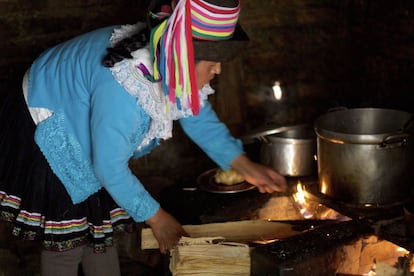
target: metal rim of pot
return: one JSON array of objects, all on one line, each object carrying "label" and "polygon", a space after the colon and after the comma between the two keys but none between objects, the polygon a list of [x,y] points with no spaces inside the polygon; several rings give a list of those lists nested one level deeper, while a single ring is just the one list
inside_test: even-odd
[{"label": "metal rim of pot", "polygon": [[[359,144],[373,144],[384,145],[403,141],[410,137],[413,133],[410,133],[414,119],[414,115],[404,111],[392,109],[376,108],[353,108],[349,109],[343,108],[341,109],[328,112],[315,120],[314,127],[315,133],[320,137],[334,143]],[[384,127],[380,132],[372,133],[364,129],[354,133],[347,132],[343,129],[339,131],[338,125],[346,129],[345,124],[349,124],[351,123],[358,124],[358,121],[350,119],[349,116],[354,114],[358,117],[361,118],[362,113],[366,114],[370,114],[374,117],[380,114],[385,117],[393,117],[397,116],[403,118],[401,126],[397,128],[394,126],[388,128]],[[347,119],[345,120],[337,120],[342,117]]]},{"label": "metal rim of pot", "polygon": [[263,141],[267,143],[284,143],[293,145],[315,143],[316,139],[316,135],[312,127],[309,125],[303,124],[305,125],[297,125],[286,127],[284,131],[279,132],[262,137]]}]

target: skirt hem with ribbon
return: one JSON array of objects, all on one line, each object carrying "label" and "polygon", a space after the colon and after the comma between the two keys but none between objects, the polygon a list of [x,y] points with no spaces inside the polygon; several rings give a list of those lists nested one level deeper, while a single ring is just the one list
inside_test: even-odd
[{"label": "skirt hem with ribbon", "polygon": [[104,187],[79,204],[73,204],[63,185],[53,172],[34,140],[34,132],[36,127],[30,115],[22,93],[17,91],[9,91],[0,105],[0,151],[3,155],[0,159],[0,220],[13,224],[12,234],[19,238],[27,240],[41,240],[45,250],[64,251],[87,244],[94,247],[96,253],[105,252],[106,246],[113,246],[113,234],[118,231],[134,231],[136,225],[129,215],[115,203]]}]

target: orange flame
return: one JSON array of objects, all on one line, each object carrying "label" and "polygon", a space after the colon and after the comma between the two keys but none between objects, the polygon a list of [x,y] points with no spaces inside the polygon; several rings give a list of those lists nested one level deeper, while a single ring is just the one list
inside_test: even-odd
[{"label": "orange flame", "polygon": [[296,192],[297,193],[293,194],[293,200],[294,198],[296,204],[299,209],[300,214],[306,219],[309,219],[313,217],[312,211],[308,210],[308,205],[305,198],[305,192],[302,184],[299,180],[298,183],[296,186]]}]

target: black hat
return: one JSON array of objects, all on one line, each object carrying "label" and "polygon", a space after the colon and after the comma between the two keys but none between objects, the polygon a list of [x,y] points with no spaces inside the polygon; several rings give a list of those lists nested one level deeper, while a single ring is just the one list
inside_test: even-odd
[{"label": "black hat", "polygon": [[204,60],[222,62],[230,61],[240,55],[241,52],[247,47],[249,40],[248,36],[239,24],[237,24],[234,32],[231,38],[227,40],[215,41],[207,41],[203,40],[193,39],[194,51],[194,55],[196,60]]}]

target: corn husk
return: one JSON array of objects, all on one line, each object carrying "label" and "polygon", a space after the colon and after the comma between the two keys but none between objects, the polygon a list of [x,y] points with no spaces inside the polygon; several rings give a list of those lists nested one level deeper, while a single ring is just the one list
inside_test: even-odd
[{"label": "corn husk", "polygon": [[240,243],[230,242],[226,242],[223,237],[205,237],[195,238],[183,237],[175,248],[171,251],[171,255],[169,268],[173,276],[190,275],[202,275],[206,276],[210,275],[237,276],[235,275],[246,276],[250,275],[250,249],[248,245]]}]

